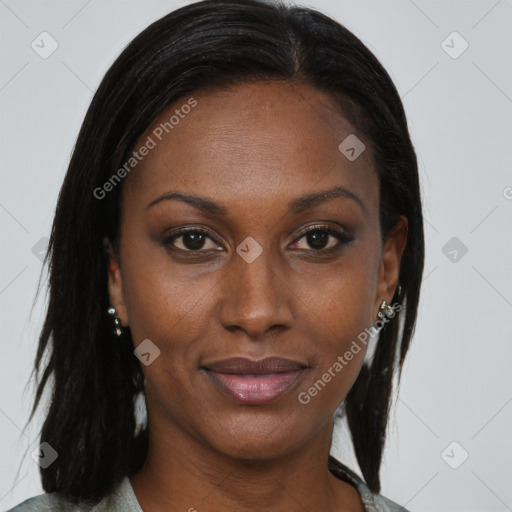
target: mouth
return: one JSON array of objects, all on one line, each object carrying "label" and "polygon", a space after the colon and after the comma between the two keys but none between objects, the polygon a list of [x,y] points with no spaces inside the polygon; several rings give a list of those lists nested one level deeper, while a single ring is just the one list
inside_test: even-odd
[{"label": "mouth", "polygon": [[246,404],[263,404],[275,400],[293,387],[297,381],[309,366],[304,363],[282,358],[272,357],[256,361],[245,358],[233,358],[205,365],[201,367],[213,383],[222,391],[236,402]]}]

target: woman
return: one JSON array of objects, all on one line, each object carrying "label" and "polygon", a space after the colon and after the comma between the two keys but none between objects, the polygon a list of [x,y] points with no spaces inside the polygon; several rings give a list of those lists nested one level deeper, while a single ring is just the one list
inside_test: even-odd
[{"label": "woman", "polygon": [[[253,510],[406,511],[380,494],[379,470],[384,447],[393,376],[399,377],[414,329],[424,260],[423,225],[416,159],[400,98],[388,74],[369,50],[343,26],[314,10],[252,0],[206,0],[179,9],[152,24],[131,42],[104,77],[85,118],[58,201],[48,254],[50,265],[50,300],[35,363],[39,373],[46,350],[50,357],[40,377],[32,416],[51,377],[54,381],[50,407],[41,433],[42,481],[46,494],[24,501],[14,511],[71,510],[218,511]],[[363,479],[330,455],[334,421],[346,416]],[[379,334],[374,351],[367,351],[370,337]],[[138,416],[139,404],[146,405],[147,419]]]}]

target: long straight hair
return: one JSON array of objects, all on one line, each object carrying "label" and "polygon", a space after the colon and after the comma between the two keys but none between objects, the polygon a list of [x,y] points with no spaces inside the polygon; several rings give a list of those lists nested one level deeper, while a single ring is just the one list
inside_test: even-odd
[{"label": "long straight hair", "polygon": [[408,219],[408,237],[400,267],[400,287],[392,300],[403,304],[399,321],[390,322],[380,331],[379,340],[371,361],[364,364],[343,405],[359,467],[371,491],[380,492],[379,474],[389,415],[393,376],[398,372],[398,384],[415,325],[424,261],[423,223],[416,157],[400,97],[388,73],[364,44],[344,26],[312,9],[257,0],[205,0],[181,8],[152,23],[126,47],[105,75],[85,116],[60,193],[45,260],[49,273],[49,300],[35,360],[37,387],[30,422],[48,385],[51,389],[50,401],[40,437],[58,452],[58,459],[40,473],[45,492],[58,492],[72,501],[98,502],[126,476],[135,473],[144,463],[148,448],[148,429],[136,424],[136,401],[144,391],[144,378],[128,328],[123,340],[116,339],[106,312],[109,304],[107,286],[107,260],[102,243],[106,235],[119,250],[119,204],[122,182],[100,200],[94,194],[128,159],[139,137],[170,104],[198,90],[255,81],[282,80],[309,85],[331,95],[342,112],[370,144],[379,179],[382,243],[401,214]]}]

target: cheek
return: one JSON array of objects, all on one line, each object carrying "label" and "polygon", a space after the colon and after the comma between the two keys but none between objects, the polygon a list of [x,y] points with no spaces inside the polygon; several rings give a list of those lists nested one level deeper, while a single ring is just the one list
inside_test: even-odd
[{"label": "cheek", "polygon": [[355,337],[376,320],[373,308],[378,272],[377,265],[369,252],[365,252],[362,244],[352,251],[336,265],[331,265],[328,271],[321,268],[313,273],[303,272],[300,276],[296,276],[292,285],[304,308],[302,316],[310,322],[317,320],[318,329],[326,335],[319,339],[334,340],[335,344],[342,340]]},{"label": "cheek", "polygon": [[[174,264],[165,249],[149,241],[145,243],[135,243],[128,247],[122,259],[123,265],[123,284],[131,331],[135,342],[148,338],[156,342],[176,338],[181,338],[184,331],[189,332],[191,327],[200,327],[198,320],[209,317],[205,311],[211,298],[211,292],[218,278],[211,272],[201,276],[199,266],[185,265]],[[127,233],[126,240],[135,240],[135,233]]]},{"label": "cheek", "polygon": [[310,336],[312,340],[317,340],[311,353],[314,364],[307,379],[298,391],[298,403],[312,408],[319,414],[327,412],[332,415],[343,401],[352,387],[359,373],[367,351],[369,337],[365,329],[369,328],[366,318],[356,306],[359,302],[357,297],[353,297],[352,303],[345,307],[333,308],[318,311],[318,320],[314,329],[312,327]]},{"label": "cheek", "polygon": [[[376,320],[373,310],[376,271],[370,258],[366,259],[359,254],[357,260],[346,262],[334,271],[323,277],[317,275],[315,279],[306,283],[302,277],[300,286],[305,297],[301,302],[303,308],[301,326],[296,327],[306,333],[312,345],[312,358],[314,366],[305,384],[299,391],[299,402],[305,405],[313,401],[333,412],[345,398],[357,377],[363,363],[368,346],[370,328]],[[301,288],[305,284],[310,284],[308,288]]]}]

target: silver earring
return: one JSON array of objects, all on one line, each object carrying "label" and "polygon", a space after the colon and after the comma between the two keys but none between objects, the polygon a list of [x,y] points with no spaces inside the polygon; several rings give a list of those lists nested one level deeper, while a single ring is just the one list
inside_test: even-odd
[{"label": "silver earring", "polygon": [[109,306],[107,313],[113,318],[114,324],[114,334],[119,337],[123,334],[121,323],[119,317],[117,317],[117,311],[115,307],[113,306]]},{"label": "silver earring", "polygon": [[378,319],[382,319],[386,316],[393,316],[394,312],[394,308],[392,306],[388,305],[386,301],[384,300],[383,300],[380,306],[379,312],[377,313]]}]

